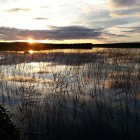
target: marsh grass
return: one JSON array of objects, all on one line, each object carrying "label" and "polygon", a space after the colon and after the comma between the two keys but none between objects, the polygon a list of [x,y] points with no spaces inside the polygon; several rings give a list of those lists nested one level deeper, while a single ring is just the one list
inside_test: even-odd
[{"label": "marsh grass", "polygon": [[0,104],[0,125],[1,123],[0,128],[0,138],[3,140],[10,140],[8,139],[14,140],[18,140],[19,138],[19,133],[18,129],[13,123],[11,120],[12,115],[4,106]]},{"label": "marsh grass", "polygon": [[[20,139],[26,140],[31,139],[35,140],[48,139],[52,140],[63,139],[109,139],[127,139],[125,140],[132,139],[139,140],[140,136],[139,132],[140,126],[140,121],[139,123],[140,116],[139,91],[140,71],[139,67],[140,63],[140,51],[137,49],[97,49],[95,50],[77,52],[72,50],[68,51],[53,50],[46,53],[36,53],[32,55],[17,54],[13,53],[13,54],[8,53],[8,57],[2,61],[1,72],[1,87],[0,87],[3,105],[4,104],[10,103],[13,98],[15,102],[13,106],[9,106],[9,110],[13,113],[13,121],[18,127],[20,131]],[[10,74],[8,70],[9,66],[11,69]],[[37,73],[36,69],[37,66]]]}]

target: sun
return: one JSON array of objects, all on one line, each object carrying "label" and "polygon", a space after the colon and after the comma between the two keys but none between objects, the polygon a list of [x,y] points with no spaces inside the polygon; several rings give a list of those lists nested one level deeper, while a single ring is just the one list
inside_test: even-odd
[{"label": "sun", "polygon": [[32,38],[31,38],[26,41],[31,44],[35,42]]}]

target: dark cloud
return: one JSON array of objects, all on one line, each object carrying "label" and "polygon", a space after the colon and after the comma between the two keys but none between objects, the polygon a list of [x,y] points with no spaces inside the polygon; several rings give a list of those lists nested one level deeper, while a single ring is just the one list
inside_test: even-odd
[{"label": "dark cloud", "polygon": [[94,39],[99,38],[102,34],[102,29],[91,29],[86,27],[78,26],[69,26],[65,27],[51,27],[51,29],[49,30],[27,30],[12,28],[4,27],[0,27],[0,39],[5,40],[23,40],[29,38],[27,37],[31,37],[37,40],[49,39],[52,40],[59,40],[76,39]]},{"label": "dark cloud", "polygon": [[32,19],[39,20],[48,20],[48,18],[38,17]]},{"label": "dark cloud", "polygon": [[137,16],[138,18],[138,14],[140,11],[140,1],[138,0],[109,0],[109,3],[111,7],[110,14],[112,17],[128,16]]},{"label": "dark cloud", "polygon": [[31,9],[23,8],[12,8],[14,9],[9,9],[5,11],[11,13],[22,12],[26,12],[31,11]]},{"label": "dark cloud", "polygon": [[78,21],[77,19],[76,24],[81,24],[80,20],[81,22],[82,20],[82,24],[89,26],[93,28],[101,28],[101,27],[105,28],[109,28],[115,26],[123,25],[128,24],[139,22],[140,22],[140,18],[138,17],[140,17],[139,13],[140,7],[139,8],[123,9],[117,9],[111,10],[105,9],[97,11],[91,11],[91,9],[88,13],[84,13],[80,15]]},{"label": "dark cloud", "polygon": [[140,0],[109,0],[109,4],[110,3],[112,7],[116,8],[123,7],[130,7],[135,6],[138,2]]}]

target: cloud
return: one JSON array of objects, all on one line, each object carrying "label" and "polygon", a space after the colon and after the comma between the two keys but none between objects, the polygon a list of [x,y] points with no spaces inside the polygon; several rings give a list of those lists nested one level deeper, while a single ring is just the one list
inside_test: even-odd
[{"label": "cloud", "polygon": [[134,8],[130,9],[116,10],[110,11],[110,15],[113,17],[119,17],[126,16],[124,17],[129,16],[137,16],[138,18],[138,13],[140,12],[140,8]]},{"label": "cloud", "polygon": [[48,6],[41,6],[41,8],[48,9],[50,7]]},{"label": "cloud", "polygon": [[139,16],[140,18],[138,11],[139,13],[140,8],[134,8],[136,9],[131,8],[133,9],[116,9],[112,10],[108,9],[96,10],[98,11],[94,10],[87,11],[89,12],[87,13],[83,13],[78,17],[80,18],[77,18],[76,24],[80,24],[87,25],[90,27],[95,28],[99,28],[104,27],[102,28],[107,28],[115,26],[129,24],[133,23],[138,22],[140,21]]},{"label": "cloud", "polygon": [[52,40],[61,40],[59,41],[66,40],[72,40],[77,39],[75,40],[82,39],[94,39],[98,40],[114,38],[120,38],[129,37],[128,35],[122,34],[121,35],[119,34],[111,33],[107,32],[106,28],[94,29],[89,28],[82,26],[73,26],[57,27],[53,26],[48,30],[28,30],[12,28],[4,27],[0,27],[0,40],[25,40],[29,38],[30,37],[36,40],[47,40],[45,39]]},{"label": "cloud", "polygon": [[124,25],[124,26],[129,23],[130,24],[136,23],[139,22],[139,18],[133,17],[127,17],[113,18],[111,17],[107,19],[94,21],[94,19],[90,21],[88,19],[89,22],[86,24],[92,25],[96,25],[96,27],[110,28],[111,27]]},{"label": "cloud", "polygon": [[48,20],[48,18],[38,17],[32,19],[39,20]]},{"label": "cloud", "polygon": [[137,6],[136,5],[138,2],[138,0],[109,0],[109,4],[113,7],[111,8],[116,8],[114,9],[118,8],[131,7]]},{"label": "cloud", "polygon": [[108,0],[110,8],[110,16],[114,17],[129,16],[135,16],[139,17],[137,13],[139,13],[140,11],[140,1],[138,0]]},{"label": "cloud", "polygon": [[13,13],[22,12],[26,12],[31,11],[31,9],[23,8],[13,8],[11,9],[5,10],[6,12]]},{"label": "cloud", "polygon": [[102,33],[102,30],[100,29],[91,29],[86,27],[80,26],[74,26],[58,27],[54,27],[54,26],[49,29],[51,30],[27,30],[12,28],[4,27],[0,27],[0,35],[1,33],[0,39],[5,40],[23,40],[28,38],[31,37],[37,40],[42,40],[46,39],[53,40],[61,40],[78,39],[95,39],[101,37]]},{"label": "cloud", "polygon": [[139,17],[140,17],[140,11],[135,14]]},{"label": "cloud", "polygon": [[117,38],[130,37],[129,35],[123,34],[118,34],[105,32],[104,34],[103,32],[103,36],[106,38],[107,37],[111,38],[109,37]]},{"label": "cloud", "polygon": [[131,34],[130,33],[132,34],[135,33],[140,33],[140,27],[121,27],[119,28],[123,31],[122,32]]}]

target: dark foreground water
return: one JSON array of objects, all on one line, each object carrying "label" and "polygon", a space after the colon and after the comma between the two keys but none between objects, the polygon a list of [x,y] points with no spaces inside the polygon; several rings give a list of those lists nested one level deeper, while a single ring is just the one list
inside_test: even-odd
[{"label": "dark foreground water", "polygon": [[[0,128],[0,134],[3,139],[9,139],[8,134],[9,130],[13,130],[10,139],[33,140],[55,140],[62,139],[60,140],[88,139],[105,140],[103,139],[112,140],[139,140],[140,138],[140,86],[140,49],[94,49],[92,50],[55,50],[43,52],[34,52],[33,54],[21,52],[0,52],[0,108],[1,106],[0,113],[1,120],[6,117],[8,119],[4,119],[4,123]],[[4,127],[6,123],[7,128]],[[11,117],[10,114],[14,114]]]}]

